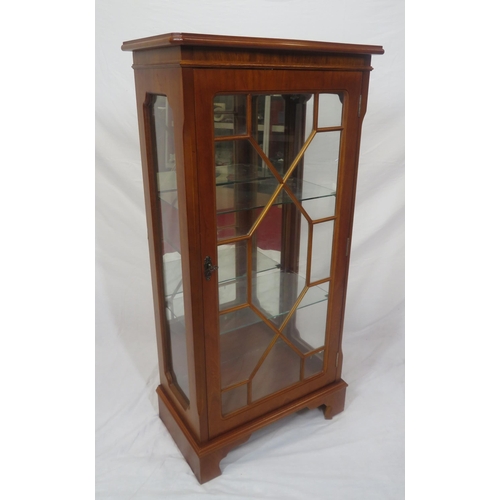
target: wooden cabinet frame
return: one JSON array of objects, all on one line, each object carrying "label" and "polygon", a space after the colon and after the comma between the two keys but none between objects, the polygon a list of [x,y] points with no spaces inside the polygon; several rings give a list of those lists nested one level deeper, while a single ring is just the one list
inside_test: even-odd
[{"label": "wooden cabinet frame", "polygon": [[[208,481],[220,474],[219,461],[233,448],[247,439],[254,431],[299,409],[324,406],[325,418],[331,418],[343,409],[347,384],[341,379],[342,357],[341,343],[362,119],[366,111],[371,55],[384,53],[382,47],[301,41],[212,36],[174,33],[124,43],[122,48],[133,52],[152,278],[160,373],[158,392],[161,417],[200,482]],[[246,132],[233,135],[233,139],[248,142],[263,159],[262,166],[278,179],[278,187],[253,223],[257,227],[270,210],[272,199],[288,195],[294,203],[281,209],[282,244],[280,268],[296,269],[298,260],[297,236],[301,217],[309,227],[307,246],[306,285],[301,296],[322,281],[310,280],[313,225],[332,220],[335,227],[332,245],[330,274],[322,280],[328,283],[325,344],[316,350],[323,355],[323,368],[307,378],[303,375],[306,359],[312,360],[315,350],[303,355],[297,348],[301,377],[294,383],[252,401],[252,377],[239,383],[248,394],[248,400],[237,409],[224,412],[222,398],[234,386],[224,389],[221,382],[220,311],[217,280],[218,252],[216,175],[215,170],[214,97],[220,94],[246,96]],[[339,163],[335,196],[336,208],[330,217],[312,221],[302,209],[290,189],[289,180],[294,175],[302,183],[302,157],[291,158],[308,147],[317,132],[319,96],[330,91],[342,95],[342,124],[319,131],[338,131],[340,136]],[[158,99],[162,95],[173,117],[173,138],[169,135],[175,151],[175,215],[178,228],[175,237],[179,252],[183,302],[181,349],[175,351],[175,322],[167,318],[164,277],[164,243],[162,234],[168,221],[159,194],[158,155],[152,109]],[[277,172],[270,160],[263,155],[252,131],[256,98],[266,96],[310,96],[314,111],[312,135],[306,138],[300,125],[302,117],[286,111],[283,128],[296,132],[284,154],[290,164],[283,176]],[[242,271],[247,280],[246,292],[251,303],[253,234],[249,232],[229,240],[231,244],[242,242],[240,251],[247,259]],[[255,307],[243,301],[243,305],[232,308],[253,310],[275,337],[294,349],[293,342]],[[185,352],[185,373],[181,375],[173,366],[180,362],[178,352]],[[252,375],[259,370],[267,354],[263,354]],[[249,217],[243,213],[234,217],[242,221]],[[300,299],[287,315],[293,315]]]}]

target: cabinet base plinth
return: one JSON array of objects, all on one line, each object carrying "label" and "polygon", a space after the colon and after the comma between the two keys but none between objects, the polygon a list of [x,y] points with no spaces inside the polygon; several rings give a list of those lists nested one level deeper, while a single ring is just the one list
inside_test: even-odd
[{"label": "cabinet base plinth", "polygon": [[324,415],[327,420],[344,410],[345,396],[347,384],[343,380],[339,380],[303,397],[289,403],[282,407],[277,409],[204,443],[199,443],[197,439],[183,422],[170,402],[167,395],[160,385],[157,389],[159,400],[159,413],[161,418],[198,480],[202,484],[220,475],[220,461],[234,448],[248,440],[253,432],[288,415],[305,408],[313,409],[324,405]]}]

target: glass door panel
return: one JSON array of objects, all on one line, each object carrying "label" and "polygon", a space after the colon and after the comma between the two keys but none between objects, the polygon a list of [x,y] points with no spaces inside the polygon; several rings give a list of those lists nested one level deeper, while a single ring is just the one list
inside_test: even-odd
[{"label": "glass door panel", "polygon": [[254,95],[252,99],[252,109],[251,113],[252,125],[252,136],[265,156],[279,174],[283,176],[295,158],[301,145],[295,138],[296,123],[300,122],[304,137],[308,137],[312,131],[313,125],[313,119],[312,106],[306,106],[312,94],[277,94],[275,95]]},{"label": "glass door panel", "polygon": [[280,390],[288,387],[300,381],[301,358],[282,338],[278,338],[272,346],[253,376],[251,383],[251,401],[257,401],[264,397],[272,394]]},{"label": "glass door panel", "polygon": [[329,278],[331,271],[331,260],[334,228],[335,220],[331,220],[325,222],[313,224],[313,228],[311,252],[310,282],[316,282]]},{"label": "glass door panel", "polygon": [[314,351],[315,352],[325,347],[325,341],[327,310],[328,303],[329,283],[324,284],[312,287],[308,289],[306,295],[303,299],[304,307],[297,308],[292,319],[287,322],[282,330],[282,334],[303,354],[308,354]]},{"label": "glass door panel", "polygon": [[341,126],[342,122],[343,102],[343,94],[327,93],[321,93],[317,95],[319,100],[318,113],[318,129],[336,127]]},{"label": "glass door panel", "polygon": [[246,133],[246,95],[219,95],[214,98],[214,124],[215,136],[228,136],[241,135]]},{"label": "glass door panel", "polygon": [[303,378],[305,379],[311,377],[320,373],[323,371],[324,355],[324,350],[323,350],[309,356],[304,359],[304,367]]},{"label": "glass door panel", "polygon": [[[336,195],[337,186],[338,166],[341,136],[341,130],[320,132],[316,132],[304,154],[303,179],[318,189],[327,189]],[[311,218],[316,219],[334,215],[334,211],[324,212],[320,211],[321,207],[314,203],[307,203],[311,211]]]},{"label": "glass door panel", "polygon": [[[336,215],[336,189],[342,137],[343,94],[275,94],[219,95],[214,99],[214,152],[219,279],[219,318],[222,414],[226,415],[245,408],[262,399],[324,372],[324,355],[330,294],[332,252]],[[221,123],[231,124],[220,128]]]}]

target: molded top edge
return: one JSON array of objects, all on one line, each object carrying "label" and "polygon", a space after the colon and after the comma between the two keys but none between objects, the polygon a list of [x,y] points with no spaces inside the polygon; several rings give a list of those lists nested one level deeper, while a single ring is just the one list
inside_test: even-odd
[{"label": "molded top edge", "polygon": [[382,46],[310,41],[286,39],[212,35],[184,33],[169,33],[160,35],[139,39],[124,42],[121,48],[125,51],[144,50],[177,45],[235,48],[289,51],[299,51],[322,52],[350,54],[383,54],[384,50]]}]

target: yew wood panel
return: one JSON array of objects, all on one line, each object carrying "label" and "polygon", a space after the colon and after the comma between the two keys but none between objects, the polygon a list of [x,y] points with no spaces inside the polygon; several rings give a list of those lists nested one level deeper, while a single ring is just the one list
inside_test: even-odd
[{"label": "yew wood panel", "polygon": [[217,93],[304,93],[341,91],[345,92],[344,131],[342,135],[337,191],[337,216],[332,257],[333,280],[330,286],[330,297],[327,322],[326,371],[288,389],[283,390],[254,403],[250,406],[226,417],[221,415],[221,391],[219,348],[217,279],[203,282],[203,312],[206,360],[207,401],[210,439],[248,422],[336,381],[340,382],[340,366],[335,366],[341,358],[340,344],[347,275],[347,249],[352,225],[354,196],[361,118],[358,114],[359,100],[367,73],[363,71],[313,71],[291,70],[201,69],[194,70],[194,79],[199,199],[204,201],[199,222],[201,256],[210,255],[215,264],[217,256],[215,195],[214,140],[212,108],[213,97]]},{"label": "yew wood panel", "polygon": [[265,52],[254,50],[247,51],[236,48],[228,48],[212,47],[208,48],[196,47],[177,47],[160,47],[153,49],[134,52],[134,69],[139,69],[147,67],[150,69],[173,66],[189,67],[232,68],[276,68],[328,70],[334,69],[350,71],[371,70],[370,62],[371,56],[359,54],[344,55],[340,54],[321,53],[313,54],[269,51]]},{"label": "yew wood panel", "polygon": [[[198,236],[198,194],[196,173],[193,167],[196,163],[194,111],[192,100],[192,74],[188,69],[183,76],[181,68],[135,69],[137,104],[149,245],[159,363],[160,383],[185,425],[198,440],[202,441],[208,439],[205,399],[203,339],[201,281],[202,267],[199,263]],[[184,297],[186,341],[190,400],[188,404],[167,376],[168,354],[165,339],[169,333],[164,311],[161,232],[151,137],[150,122],[147,115],[147,106],[150,94],[166,95],[173,112],[175,128],[175,146],[178,192],[178,204]]]},{"label": "yew wood panel", "polygon": [[[342,209],[346,214],[345,220],[346,224],[344,230],[347,237],[345,265],[342,266],[341,273],[338,277],[338,287],[342,285],[344,290],[342,301],[337,304],[337,309],[333,310],[340,324],[339,346],[342,346],[342,339],[346,300],[346,293],[348,278],[350,255],[350,249],[352,241],[352,233],[354,217],[359,157],[362,132],[362,123],[367,110],[370,71],[361,73],[361,99],[358,105],[358,121],[356,133],[353,132],[353,140],[349,142],[346,152],[347,165],[343,172],[345,189],[343,190],[342,203]],[[337,366],[336,380],[340,380],[343,362],[343,352],[340,348]],[[343,293],[339,289],[339,295]]]},{"label": "yew wood panel", "polygon": [[176,32],[127,41],[123,43],[122,50],[132,50],[138,52],[142,50],[167,47],[186,46],[193,46],[207,50],[211,47],[228,49],[257,50],[262,53],[269,50],[280,54],[288,52],[299,54],[304,51],[309,54],[322,53],[336,53],[344,56],[354,54],[367,55],[384,53],[383,47],[377,45],[351,44],[332,42],[313,41],[290,39],[250,37],[183,33]]},{"label": "yew wood panel", "polygon": [[370,70],[370,55],[355,54],[345,55],[319,52],[315,54],[283,51],[276,51],[242,50],[237,48],[203,47],[182,47],[181,56],[181,66],[204,67],[251,68],[268,68],[277,69],[281,68],[298,69],[330,70],[333,68],[347,70]]}]

